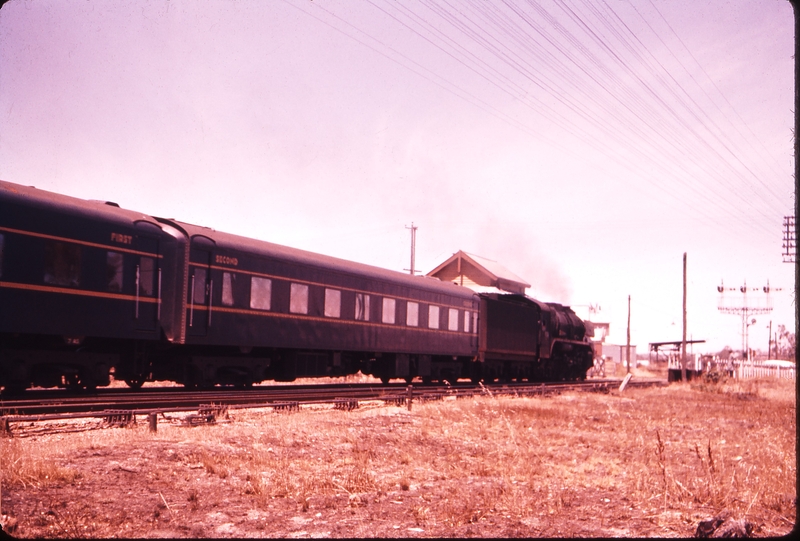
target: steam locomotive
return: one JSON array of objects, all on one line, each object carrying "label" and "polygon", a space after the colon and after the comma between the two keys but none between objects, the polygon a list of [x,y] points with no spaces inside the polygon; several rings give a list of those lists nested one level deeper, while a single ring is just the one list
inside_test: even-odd
[{"label": "steam locomotive", "polygon": [[123,209],[113,202],[82,200],[0,180],[0,386],[9,391],[37,387],[94,388],[110,384],[110,375],[136,389],[148,381],[173,381],[192,388],[220,385],[248,386],[266,380],[291,381],[299,377],[337,377],[362,372],[388,382],[393,379],[432,381],[518,379],[545,381],[583,379],[594,357],[585,325],[570,308],[516,294],[476,294],[472,290],[432,278],[409,275]]}]

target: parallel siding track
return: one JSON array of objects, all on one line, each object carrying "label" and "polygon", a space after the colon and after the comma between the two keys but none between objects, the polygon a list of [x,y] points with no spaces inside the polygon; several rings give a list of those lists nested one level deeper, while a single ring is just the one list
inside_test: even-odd
[{"label": "parallel siding track", "polygon": [[[202,391],[188,391],[181,388],[167,388],[133,391],[122,389],[111,389],[83,395],[58,391],[37,391],[7,400],[0,396],[0,432],[10,434],[13,423],[33,423],[39,421],[82,418],[104,418],[111,423],[124,424],[134,421],[136,415],[162,414],[169,412],[197,412],[193,418],[202,418],[209,422],[222,411],[234,409],[263,408],[290,410],[299,408],[301,404],[331,404],[334,408],[348,410],[357,408],[360,401],[379,401],[398,406],[406,406],[415,401],[438,400],[448,397],[461,398],[484,394],[496,396],[529,396],[555,394],[570,390],[609,392],[619,387],[621,380],[606,379],[575,383],[530,383],[431,385],[417,386],[357,384],[329,384],[256,387],[249,389],[217,389]],[[627,383],[631,388],[667,384],[664,380],[640,380]]]}]

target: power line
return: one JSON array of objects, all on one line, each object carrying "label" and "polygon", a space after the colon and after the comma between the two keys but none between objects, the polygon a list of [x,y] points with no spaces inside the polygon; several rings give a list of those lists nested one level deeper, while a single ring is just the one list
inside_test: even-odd
[{"label": "power line", "polygon": [[[471,2],[457,3],[428,0],[418,7],[428,10],[424,16],[409,4],[371,2],[372,6],[490,85],[617,163],[672,199],[674,206],[701,222],[729,232],[730,223],[713,217],[712,209],[717,209],[722,216],[749,213],[747,235],[755,229],[774,234],[778,216],[776,202],[781,198],[741,157],[740,147],[699,104],[688,91],[607,3],[582,2],[583,10],[562,0],[554,2],[576,27],[571,31],[536,0],[524,4]],[[305,10],[311,16],[479,108],[533,136],[563,149],[551,136],[524,119],[510,116],[451,76],[446,77],[399,50],[315,3],[314,8],[320,9],[352,30],[348,32]],[[634,10],[674,59],[678,57],[635,6]],[[697,199],[687,202],[685,194],[676,190],[675,182]],[[648,170],[626,156],[656,166]],[[759,185],[773,198],[771,202],[755,188]],[[537,92],[529,92],[522,83],[533,84]],[[373,45],[353,34],[353,30],[366,37]],[[684,64],[679,64],[701,90]],[[705,180],[699,183],[694,180],[697,173]],[[686,47],[669,24],[673,35]],[[585,38],[595,45],[588,48]]]}]

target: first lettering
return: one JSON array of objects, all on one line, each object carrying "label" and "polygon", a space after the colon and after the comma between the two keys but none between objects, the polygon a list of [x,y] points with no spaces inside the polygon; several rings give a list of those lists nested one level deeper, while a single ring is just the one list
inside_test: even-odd
[{"label": "first lettering", "polygon": [[126,244],[132,244],[132,235],[124,235],[119,233],[111,232],[111,241]]}]

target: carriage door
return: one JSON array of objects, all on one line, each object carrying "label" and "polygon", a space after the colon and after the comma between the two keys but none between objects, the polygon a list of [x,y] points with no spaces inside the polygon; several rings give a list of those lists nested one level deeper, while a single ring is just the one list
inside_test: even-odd
[{"label": "carriage door", "polygon": [[134,313],[136,329],[144,331],[156,331],[160,313],[161,289],[161,275],[159,253],[159,244],[157,239],[149,236],[137,235],[137,252],[135,256],[135,304]]},{"label": "carriage door", "polygon": [[211,252],[205,249],[192,245],[190,255],[189,282],[187,305],[187,336],[206,336],[211,319],[210,295],[211,289],[210,270]]}]

